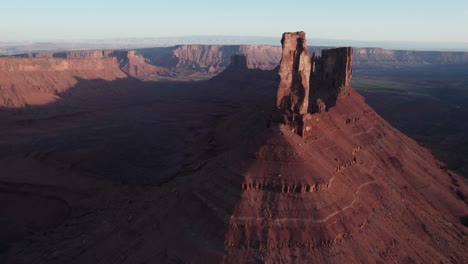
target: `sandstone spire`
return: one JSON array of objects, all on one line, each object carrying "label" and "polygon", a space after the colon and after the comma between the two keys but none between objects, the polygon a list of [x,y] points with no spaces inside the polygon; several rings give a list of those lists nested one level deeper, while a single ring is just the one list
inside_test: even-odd
[{"label": "sandstone spire", "polygon": [[277,96],[277,107],[282,113],[287,115],[296,114],[302,115],[307,113],[309,101],[309,81],[311,68],[310,57],[306,44],[305,32],[288,32],[284,33],[281,41],[282,45],[282,56],[279,69],[280,81]]}]

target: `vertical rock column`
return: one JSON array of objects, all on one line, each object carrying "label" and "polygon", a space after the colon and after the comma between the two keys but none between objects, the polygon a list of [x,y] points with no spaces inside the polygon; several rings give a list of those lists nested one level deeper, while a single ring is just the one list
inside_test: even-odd
[{"label": "vertical rock column", "polygon": [[277,108],[279,112],[283,117],[284,123],[290,126],[298,134],[302,135],[304,115],[308,113],[309,99],[309,82],[311,69],[310,56],[306,43],[305,32],[285,32],[282,38],[282,56],[279,71],[280,81],[277,93]]},{"label": "vertical rock column", "polygon": [[289,32],[283,34],[282,41],[282,56],[279,69],[280,81],[277,96],[277,108],[283,113],[306,114],[308,109],[309,86],[310,70],[311,72],[310,56],[306,45],[305,32],[297,32],[293,33]]}]

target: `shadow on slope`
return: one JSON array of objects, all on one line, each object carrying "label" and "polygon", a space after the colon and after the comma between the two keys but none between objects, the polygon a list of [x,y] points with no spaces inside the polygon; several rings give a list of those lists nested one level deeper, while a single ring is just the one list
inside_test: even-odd
[{"label": "shadow on slope", "polygon": [[208,131],[217,117],[215,113],[230,109],[223,104],[223,98],[217,98],[204,91],[202,87],[194,83],[182,83],[178,82],[162,83],[141,82],[130,78],[112,81],[79,79],[77,84],[58,95],[60,99],[50,104],[42,106],[32,106],[16,109],[0,109],[0,116],[4,122],[1,123],[0,157],[24,157],[33,158],[51,165],[78,171],[103,179],[108,179],[124,183],[159,184],[178,173],[186,163],[202,154],[204,148],[198,143],[197,150],[191,149],[196,142],[207,140]]}]

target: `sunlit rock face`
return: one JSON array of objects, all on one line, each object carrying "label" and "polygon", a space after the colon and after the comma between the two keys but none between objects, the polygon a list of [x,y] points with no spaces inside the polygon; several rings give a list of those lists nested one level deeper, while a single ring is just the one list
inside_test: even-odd
[{"label": "sunlit rock face", "polygon": [[305,32],[289,32],[283,34],[282,41],[282,56],[279,69],[280,81],[277,96],[277,107],[281,112],[291,114],[306,114],[308,110],[309,84],[310,71],[311,67],[310,60],[310,56],[306,45]]}]

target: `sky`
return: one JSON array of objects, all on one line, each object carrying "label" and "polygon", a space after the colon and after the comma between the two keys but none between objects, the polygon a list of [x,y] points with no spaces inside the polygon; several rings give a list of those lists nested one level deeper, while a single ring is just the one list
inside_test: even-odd
[{"label": "sky", "polygon": [[0,41],[40,41],[119,38],[168,37],[199,35],[220,35],[280,37],[283,32],[305,30],[309,39],[314,38],[385,41],[456,42],[468,42],[468,0],[391,0],[328,1],[298,0],[268,0],[235,0],[230,1],[214,0],[167,0],[163,1],[151,0],[79,0],[0,0]]}]

